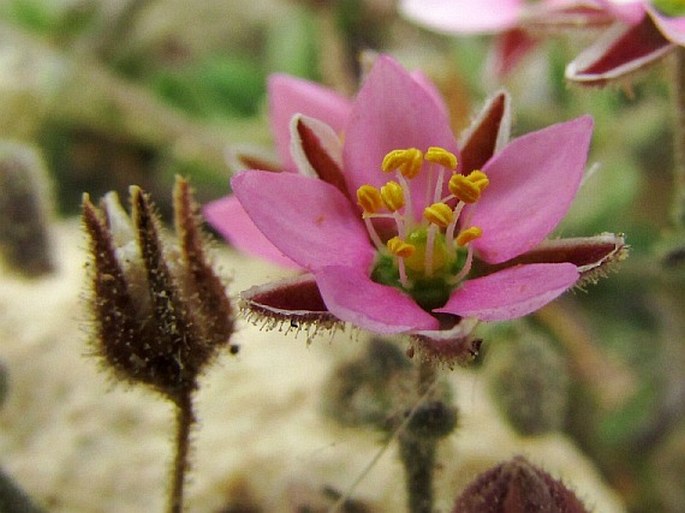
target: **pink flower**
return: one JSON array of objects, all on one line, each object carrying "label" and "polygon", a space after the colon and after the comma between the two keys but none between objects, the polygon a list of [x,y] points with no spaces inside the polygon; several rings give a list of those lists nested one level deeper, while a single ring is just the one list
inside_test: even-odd
[{"label": "pink flower", "polygon": [[682,2],[669,0],[639,1],[597,0],[604,10],[618,21],[602,35],[595,43],[580,54],[566,69],[566,79],[585,85],[604,85],[610,81],[623,78],[662,58],[677,47],[685,45],[685,6]]},{"label": "pink flower", "polygon": [[[290,125],[293,115],[299,114],[320,120],[330,126],[336,134],[343,134],[345,130],[352,106],[351,100],[316,83],[283,74],[270,75],[267,88],[268,92],[270,126],[282,168],[272,170],[279,171],[297,172],[297,168],[291,155],[292,142]],[[208,222],[226,239],[234,246],[244,252],[258,256],[276,264],[287,267],[300,267],[272,244],[255,225],[245,211],[236,197],[231,195],[206,204],[203,209],[203,214]],[[435,87],[421,72],[415,72],[411,75],[421,84],[442,110],[448,111]],[[251,168],[255,163],[261,170],[266,163],[254,162],[252,159],[238,156],[237,160]],[[306,134],[298,134],[297,138],[301,141]]]},{"label": "pink flower", "polygon": [[503,75],[511,71],[526,54],[537,45],[541,34],[580,27],[594,27],[608,25],[614,20],[614,15],[610,13],[596,0],[544,0],[533,3],[522,0],[401,0],[399,4],[400,13],[412,21],[430,29],[449,34],[496,34],[496,38],[489,66],[496,75]]},{"label": "pink flower", "polygon": [[[272,245],[307,272],[301,276],[247,290],[242,296],[244,307],[253,314],[298,325],[309,322],[327,325],[343,321],[380,334],[408,333],[434,353],[462,355],[465,338],[478,320],[497,321],[524,316],[550,302],[582,279],[594,277],[600,266],[624,253],[623,238],[607,234],[596,238],[544,240],[564,216],[581,183],[592,130],[591,118],[583,117],[523,136],[508,143],[509,99],[503,92],[490,101],[472,128],[460,152],[449,126],[446,111],[431,89],[387,56],[380,56],[352,104],[342,143],[337,131],[321,121],[298,113],[290,123],[292,156],[300,173],[277,173],[260,170],[243,171],[232,178],[232,188],[248,217]],[[230,225],[234,221],[227,217],[214,225]]]}]

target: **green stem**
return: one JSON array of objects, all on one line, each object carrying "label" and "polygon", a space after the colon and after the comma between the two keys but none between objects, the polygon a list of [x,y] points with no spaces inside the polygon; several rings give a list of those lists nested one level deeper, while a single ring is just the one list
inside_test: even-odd
[{"label": "green stem", "polygon": [[[407,427],[400,436],[399,440],[400,458],[405,470],[405,478],[409,513],[432,513],[433,507],[433,475],[435,464],[435,457],[438,438],[431,436],[422,436],[420,430],[412,429],[412,419]],[[435,368],[430,362],[422,361],[419,367],[417,383],[417,397],[423,398],[429,391],[435,382],[436,376]]]},{"label": "green stem", "polygon": [[169,494],[168,508],[167,509],[169,513],[181,513],[183,510],[183,502],[185,478],[189,465],[190,439],[190,431],[195,421],[192,400],[192,394],[189,392],[183,392],[175,399],[176,409],[176,452],[172,469],[171,488]]},{"label": "green stem", "polygon": [[437,439],[431,438],[421,440],[406,432],[399,438],[400,448],[400,457],[405,469],[405,475],[408,498],[409,513],[432,513],[433,507],[433,472],[435,464],[435,458]]}]

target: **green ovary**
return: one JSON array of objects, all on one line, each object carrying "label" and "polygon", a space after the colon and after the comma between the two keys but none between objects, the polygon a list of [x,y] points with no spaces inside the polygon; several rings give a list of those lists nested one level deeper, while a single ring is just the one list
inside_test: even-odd
[{"label": "green ovary", "polygon": [[454,281],[454,277],[464,265],[466,257],[466,252],[461,250],[451,254],[445,242],[444,234],[436,233],[433,254],[433,266],[432,273],[428,277],[425,266],[425,255],[428,236],[425,227],[408,234],[406,241],[416,247],[414,254],[404,260],[410,284],[406,288],[401,285],[396,258],[392,256],[379,254],[371,274],[371,279],[378,283],[395,287],[409,294],[421,308],[429,312],[444,305],[457,284]]},{"label": "green ovary", "polygon": [[681,16],[685,16],[685,0],[653,0],[652,3],[655,8],[665,15],[674,17]]},{"label": "green ovary", "polygon": [[448,299],[453,288],[453,286],[440,277],[424,278],[416,281],[409,292],[412,297],[421,308],[429,312],[436,308],[444,306]]},{"label": "green ovary", "polygon": [[[405,259],[405,263],[410,277],[426,275],[425,256],[427,247],[428,231],[426,228],[420,228],[410,233],[407,237],[406,242],[415,246],[416,249],[413,255]],[[436,233],[435,240],[433,246],[433,254],[432,258],[433,266],[433,273],[439,273],[449,261],[449,257],[443,233]]]}]

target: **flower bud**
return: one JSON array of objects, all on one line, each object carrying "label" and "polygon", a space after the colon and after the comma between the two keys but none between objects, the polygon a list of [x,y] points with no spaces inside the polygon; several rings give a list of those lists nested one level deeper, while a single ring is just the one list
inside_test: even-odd
[{"label": "flower bud", "polygon": [[547,473],[531,464],[521,456],[516,456],[511,460],[496,466],[477,477],[464,491],[456,502],[453,513],[525,513],[529,512],[552,513],[588,513],[588,511],[577,497],[561,482],[553,478]]}]

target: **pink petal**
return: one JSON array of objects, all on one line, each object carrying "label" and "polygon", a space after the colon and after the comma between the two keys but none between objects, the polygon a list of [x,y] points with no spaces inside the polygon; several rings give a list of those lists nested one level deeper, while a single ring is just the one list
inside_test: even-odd
[{"label": "pink petal", "polygon": [[593,122],[589,116],[584,116],[571,121],[554,125],[516,139],[488,162],[482,170],[490,177],[490,184],[478,202],[465,210],[462,225],[479,226],[483,231],[483,235],[473,243],[481,259],[489,263],[500,263],[515,257],[539,244],[556,226],[565,215],[579,187],[584,170],[590,142]]},{"label": "pink petal", "polygon": [[435,30],[447,33],[471,33],[496,32],[508,29],[516,24],[524,2],[520,0],[401,0],[399,6],[400,12],[409,19],[419,24]]},{"label": "pink petal", "polygon": [[282,160],[284,168],[293,171],[295,167],[290,155],[290,120],[294,114],[299,113],[319,119],[329,125],[338,133],[342,133],[346,126],[351,106],[351,101],[335,92],[318,84],[283,74],[274,74],[269,77],[268,88],[271,127],[275,140],[279,156]]},{"label": "pink petal", "polygon": [[574,265],[569,263],[539,264],[522,265],[506,269],[489,275],[464,282],[459,288],[455,290],[445,306],[434,311],[469,317],[474,317],[486,321],[500,321],[513,319],[527,315],[555,299],[575,283],[579,276],[578,271]]},{"label": "pink petal", "polygon": [[356,267],[338,265],[324,268],[315,273],[320,293],[329,311],[340,319],[372,332],[383,334],[399,333],[416,330],[433,330],[438,328],[438,321],[431,315],[419,307],[412,298],[395,288],[373,282],[366,271]]},{"label": "pink petal", "polygon": [[288,257],[303,267],[313,270],[329,265],[344,264],[357,266],[366,270],[370,267],[374,253],[360,215],[338,189],[323,181],[293,173],[275,173],[260,171],[245,171],[235,175],[231,181],[234,192],[248,215],[266,238]]},{"label": "pink petal", "polygon": [[670,17],[662,14],[652,7],[647,7],[647,12],[661,33],[668,41],[681,46],[685,46],[685,16],[674,17]]},{"label": "pink petal", "polygon": [[[382,186],[390,177],[381,171],[381,164],[385,155],[391,150],[414,147],[424,151],[431,146],[440,146],[458,155],[457,147],[446,116],[422,84],[418,82],[395,61],[387,56],[379,56],[369,73],[355,101],[344,143],[343,160],[349,190],[352,194],[363,184]],[[410,182],[415,213],[422,214],[427,184],[426,173],[422,173]]]},{"label": "pink petal", "polygon": [[439,109],[444,113],[445,117],[449,118],[449,110],[439,90],[421,70],[413,70],[410,74],[415,81],[420,84],[433,99]]},{"label": "pink petal", "polygon": [[246,253],[262,257],[273,263],[287,267],[300,267],[294,262],[283,255],[261,232],[247,214],[235,196],[228,196],[206,204],[203,208],[203,214],[208,223],[236,248]]},{"label": "pink petal", "polygon": [[567,66],[565,74],[568,80],[584,85],[593,86],[602,86],[611,81],[620,79],[645,67],[662,58],[676,46],[661,34],[651,18],[646,15],[641,23],[627,28],[620,24],[608,29],[600,39],[584,51],[573,61]]},{"label": "pink petal", "polygon": [[[596,28],[608,25],[619,19],[624,19],[615,9],[608,9],[606,5],[596,0],[546,0],[529,6],[522,20],[522,26],[533,31],[552,31],[567,30],[576,31],[580,28]],[[635,21],[639,21],[643,13],[641,8],[637,13],[637,17]]]}]

